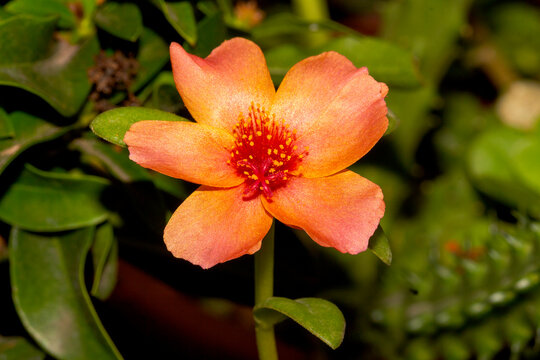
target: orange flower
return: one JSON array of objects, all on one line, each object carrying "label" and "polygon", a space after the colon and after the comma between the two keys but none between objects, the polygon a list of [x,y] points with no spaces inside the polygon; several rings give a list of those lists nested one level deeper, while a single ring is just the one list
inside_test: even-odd
[{"label": "orange flower", "polygon": [[348,59],[334,52],[328,52],[302,60],[288,72],[277,91],[274,87],[262,52],[256,44],[243,38],[236,38],[225,42],[204,59],[188,54],[179,44],[173,43],[170,48],[173,73],[177,88],[186,106],[196,122],[140,121],[131,126],[124,139],[129,148],[131,159],[141,165],[167,175],[202,185],[182,203],[172,216],[164,231],[164,241],[174,255],[206,268],[259,250],[263,238],[271,226],[273,217],[290,226],[305,230],[312,239],[322,246],[335,248],[341,252],[354,254],[364,251],[384,212],[383,192],[377,185],[346,169],[369,151],[385,132],[388,123],[384,98],[388,90],[387,86],[374,80],[365,68],[357,69]]}]

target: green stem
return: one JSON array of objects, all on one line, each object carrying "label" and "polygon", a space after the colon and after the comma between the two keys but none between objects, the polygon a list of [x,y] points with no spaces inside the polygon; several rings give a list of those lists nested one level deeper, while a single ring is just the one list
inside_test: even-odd
[{"label": "green stem", "polygon": [[296,14],[303,19],[309,21],[317,22],[325,20],[329,18],[329,13],[327,4],[326,0],[292,0],[292,4]]},{"label": "green stem", "polygon": [[[319,23],[329,19],[329,15],[328,6],[326,0],[292,0],[292,5],[295,13],[302,19],[309,23]],[[314,32],[309,32],[304,35],[304,40],[307,45],[311,47],[316,47],[322,45],[329,39],[329,34],[324,31],[316,31]]]},{"label": "green stem", "polygon": [[[273,296],[273,281],[274,259],[274,238],[275,228],[273,223],[271,228],[263,240],[261,248],[255,255],[255,304],[258,305],[262,303],[268,298]],[[265,326],[256,323],[256,341],[260,360],[277,360],[278,358],[273,326]]]}]

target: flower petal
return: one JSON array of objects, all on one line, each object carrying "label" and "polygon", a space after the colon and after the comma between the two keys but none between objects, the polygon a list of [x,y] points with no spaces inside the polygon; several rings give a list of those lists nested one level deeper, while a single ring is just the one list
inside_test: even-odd
[{"label": "flower petal", "polygon": [[189,54],[178,43],[171,43],[170,50],[173,74],[177,88],[186,106],[196,121],[216,127],[224,128],[230,131],[236,122],[240,113],[247,113],[252,102],[268,109],[275,90],[262,52],[256,44],[246,39],[240,38],[235,38],[224,42],[218,47],[205,59]]},{"label": "flower petal", "polygon": [[304,60],[295,65],[286,75],[275,96],[271,111],[278,119],[282,119],[298,132],[297,146],[303,150],[308,148],[308,154],[303,161],[303,169],[302,174],[306,177],[318,177],[330,175],[339,171],[354,163],[371,149],[384,133],[388,125],[388,121],[386,117],[387,109],[384,98],[388,91],[387,86],[374,80],[368,73],[366,68],[357,69],[347,58],[334,52],[328,52]]},{"label": "flower petal", "polygon": [[182,258],[204,268],[209,268],[218,263],[224,262],[241,256],[245,254],[252,254],[259,250],[263,238],[270,229],[272,222],[272,218],[265,210],[258,198],[246,201],[242,199],[243,191],[243,186],[227,189],[219,189],[202,186],[186,199],[174,213],[166,226],[164,236],[165,244],[175,257]]},{"label": "flower petal", "polygon": [[130,159],[144,167],[152,169],[169,176],[200,184],[221,187],[229,187],[238,185],[244,181],[237,175],[234,169],[227,164],[230,157],[230,150],[234,144],[234,139],[232,135],[222,130],[191,122],[149,121],[140,121],[132,125],[124,138],[130,153]]},{"label": "flower petal", "polygon": [[285,187],[278,190],[274,193],[270,202],[263,198],[263,205],[272,215],[285,224],[303,229],[317,243],[326,247],[333,247],[344,253],[356,254],[367,249],[369,239],[376,229],[384,213],[385,206],[381,189],[375,184],[351,171],[347,170],[328,177],[311,179],[298,177],[292,177]]}]

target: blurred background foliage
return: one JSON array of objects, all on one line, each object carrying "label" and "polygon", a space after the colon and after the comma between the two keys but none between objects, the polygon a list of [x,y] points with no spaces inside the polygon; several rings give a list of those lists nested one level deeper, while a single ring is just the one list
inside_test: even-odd
[{"label": "blurred background foliage", "polygon": [[391,129],[379,144],[351,168],[383,187],[387,209],[381,224],[390,241],[394,261],[389,268],[369,252],[354,257],[316,246],[303,232],[277,225],[276,295],[292,297],[319,296],[339,305],[348,321],[345,341],[335,352],[288,321],[277,328],[282,358],[311,359],[536,359],[540,357],[540,77],[540,5],[539,1],[451,0],[265,1],[254,2],[216,1],[2,0],[0,10],[0,339],[0,359],[110,359],[127,358],[248,359],[256,356],[250,308],[253,303],[253,257],[244,257],[204,271],[168,254],[161,237],[167,218],[195,186],[148,171],[129,161],[127,149],[97,139],[88,126],[98,113],[120,106],[141,106],[168,119],[164,111],[190,117],[176,91],[170,70],[168,43],[181,42],[189,51],[203,57],[228,37],[244,36],[262,46],[276,87],[290,67],[303,58],[331,49],[345,55],[357,66],[367,66],[375,79],[388,83]]}]

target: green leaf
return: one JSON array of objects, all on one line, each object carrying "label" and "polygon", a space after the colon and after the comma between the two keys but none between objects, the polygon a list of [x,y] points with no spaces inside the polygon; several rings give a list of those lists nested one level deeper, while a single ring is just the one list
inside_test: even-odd
[{"label": "green leaf", "polygon": [[346,36],[332,40],[323,46],[319,51],[335,51],[345,56],[354,63],[355,67],[367,67],[371,76],[380,81],[392,86],[411,87],[420,85],[419,78],[419,72],[414,63],[411,53],[389,42],[375,38],[365,37]]},{"label": "green leaf", "polygon": [[400,120],[394,112],[389,108],[388,109],[387,116],[389,123],[384,135],[385,136],[390,134],[399,127],[400,121]]},{"label": "green leaf", "polygon": [[152,91],[150,101],[148,102],[151,107],[161,110],[174,113],[182,109],[184,106],[183,102],[176,88],[172,73],[173,72],[161,72],[152,84]]},{"label": "green leaf", "polygon": [[96,25],[113,35],[126,40],[133,42],[137,40],[143,31],[142,16],[137,5],[130,3],[124,3],[108,2],[97,9],[94,17]]},{"label": "green leaf", "polygon": [[513,157],[513,166],[518,176],[524,184],[534,191],[540,196],[540,137],[533,139],[525,139],[520,148]]},{"label": "green leaf", "polygon": [[25,16],[14,16],[0,23],[0,85],[5,85],[18,87],[33,93],[42,98],[64,116],[72,116],[81,108],[91,88],[87,75],[87,69],[93,65],[93,58],[100,48],[95,36],[80,44],[70,44],[64,40],[58,40],[51,47],[52,33],[55,21]]},{"label": "green leaf", "polygon": [[[1,107],[0,109],[0,145],[2,139],[11,138],[15,137],[15,131],[7,114]],[[1,149],[1,144],[0,147]]]},{"label": "green leaf", "polygon": [[104,329],[92,305],[84,283],[84,270],[85,260],[95,231],[92,227],[50,236],[27,232],[13,227],[10,237],[10,270],[13,299],[18,314],[26,329],[40,345],[56,358],[65,359],[122,359],[120,355]]},{"label": "green leaf", "polygon": [[[531,209],[536,215],[540,214],[540,195],[528,188],[521,180],[514,166],[516,155],[523,146],[524,142],[524,134],[512,129],[503,127],[498,127],[479,136],[472,144],[467,161],[469,172],[474,183],[480,190],[492,197],[508,205],[523,209]],[[524,168],[520,175],[524,176],[523,171],[528,171]]]},{"label": "green leaf", "polygon": [[382,261],[387,265],[391,265],[392,259],[392,254],[388,239],[381,226],[379,225],[369,241],[369,245],[368,247],[370,251],[374,254]]},{"label": "green leaf", "polygon": [[57,0],[42,0],[38,1],[32,0],[14,0],[5,5],[5,9],[11,13],[20,14],[26,14],[44,17],[51,16],[56,16],[59,18],[58,22],[58,26],[62,28],[73,28],[76,24],[76,18],[73,12],[71,12],[67,5],[67,1]]},{"label": "green leaf", "polygon": [[0,336],[0,360],[43,360],[45,357],[45,353],[37,349],[32,345],[25,339],[21,337],[4,337]]},{"label": "green leaf", "polygon": [[10,18],[12,15],[6,11],[5,12],[4,8],[0,7],[0,21]]},{"label": "green leaf", "polygon": [[327,20],[319,22],[307,21],[291,13],[281,12],[267,17],[264,21],[252,29],[252,35],[255,41],[266,41],[270,38],[285,39],[295,35],[305,38],[306,34],[324,31],[329,32],[337,32],[345,34],[357,34],[354,30],[333,21]]},{"label": "green leaf", "polygon": [[207,15],[211,15],[217,12],[219,12],[219,9],[215,2],[210,0],[204,0],[202,1],[198,1],[196,6],[203,14]]},{"label": "green leaf", "polygon": [[318,298],[302,298],[295,300],[279,297],[270,297],[254,308],[254,316],[259,326],[271,326],[281,321],[286,317],[290,318],[306,329],[333,349],[338,348],[343,339],[345,330],[345,320],[340,310],[332,303],[326,300]]},{"label": "green leaf", "polygon": [[276,86],[279,85],[285,75],[291,67],[308,56],[314,55],[312,52],[302,49],[299,46],[291,44],[282,44],[270,48],[264,52],[268,67],[273,81]]},{"label": "green leaf", "polygon": [[134,123],[139,121],[146,120],[181,121],[188,121],[188,120],[174,114],[158,110],[140,107],[124,107],[110,110],[99,115],[94,119],[90,125],[93,132],[104,139],[117,145],[125,147],[126,145],[123,140],[125,134]]},{"label": "green leaf", "polygon": [[57,127],[43,120],[23,112],[14,112],[9,115],[9,119],[14,131],[14,137],[10,139],[6,139],[0,140],[0,175],[11,161],[26,149],[36,144],[56,138],[68,131],[70,127]]},{"label": "green leaf", "polygon": [[107,222],[97,227],[93,244],[91,250],[94,269],[94,277],[91,290],[91,294],[101,300],[106,300],[110,295],[114,289],[117,280],[118,264],[118,244],[114,236],[112,224]]},{"label": "green leaf", "polygon": [[[161,234],[165,224],[166,208],[161,195],[154,184],[147,170],[130,160],[127,149],[119,149],[117,146],[100,141],[94,136],[89,134],[90,136],[78,139],[73,142],[73,146],[89,159],[81,159],[93,165],[99,164],[114,177],[124,183],[120,188],[120,192],[124,194],[134,211],[140,216],[141,220],[147,224],[157,233]],[[174,181],[181,182],[175,178]]]},{"label": "green leaf", "polygon": [[152,172],[150,175],[155,185],[158,189],[175,197],[183,200],[187,198],[190,193],[188,189],[184,185],[185,183],[181,180],[170,177],[157,172]]},{"label": "green leaf", "polygon": [[496,6],[488,13],[491,33],[491,38],[497,46],[497,50],[502,53],[506,61],[509,61],[512,68],[528,76],[533,77],[540,71],[540,39],[537,35],[540,31],[540,11],[536,5],[519,2],[507,2]]},{"label": "green leaf", "polygon": [[272,47],[264,53],[274,82],[278,84],[291,67],[308,56],[316,55],[328,51],[335,51],[345,56],[358,67],[367,67],[370,74],[378,81],[384,82],[391,86],[410,87],[420,86],[419,77],[419,72],[410,53],[389,42],[375,38],[361,37],[350,35],[329,41],[322,47],[315,49],[304,49],[294,44],[282,44]]},{"label": "green leaf", "polygon": [[445,0],[432,0],[428,2],[421,0],[402,0],[404,1],[386,2],[383,9],[382,34],[384,38],[389,40],[405,49],[409,49],[414,56],[418,58],[422,75],[430,82],[437,83],[441,79],[452,60],[456,56],[457,40],[466,25],[468,10],[472,2],[468,0],[457,0],[450,3]]},{"label": "green leaf", "polygon": [[191,46],[195,46],[197,39],[197,26],[193,9],[191,3],[187,1],[173,2],[166,2],[162,0],[158,0],[162,11],[164,14],[168,22],[173,26],[180,36],[182,36]]},{"label": "green leaf", "polygon": [[107,210],[100,201],[101,194],[110,183],[104,179],[94,176],[47,172],[39,170],[27,164],[19,177],[5,192],[0,200],[0,219],[9,224],[26,230],[43,232],[68,230],[97,224],[104,221],[108,215]]},{"label": "green leaf", "polygon": [[209,55],[213,49],[220,45],[226,38],[227,32],[223,19],[219,12],[207,16],[197,24],[198,41],[195,47],[191,46],[188,44],[184,44],[184,48],[190,53],[194,54],[201,57],[205,57]]},{"label": "green leaf", "polygon": [[[44,18],[25,15],[20,15],[11,17],[6,20],[0,21],[0,55],[0,69],[6,66],[31,62],[44,58],[51,43],[54,29],[57,21],[56,17],[48,17]],[[32,43],[32,47],[27,45]]]},{"label": "green leaf", "polygon": [[169,52],[168,45],[164,42],[162,38],[148,28],[144,28],[139,40],[139,50],[137,56],[137,60],[139,64],[138,72],[130,90],[135,92],[142,88],[150,79],[154,77],[169,60]]}]

